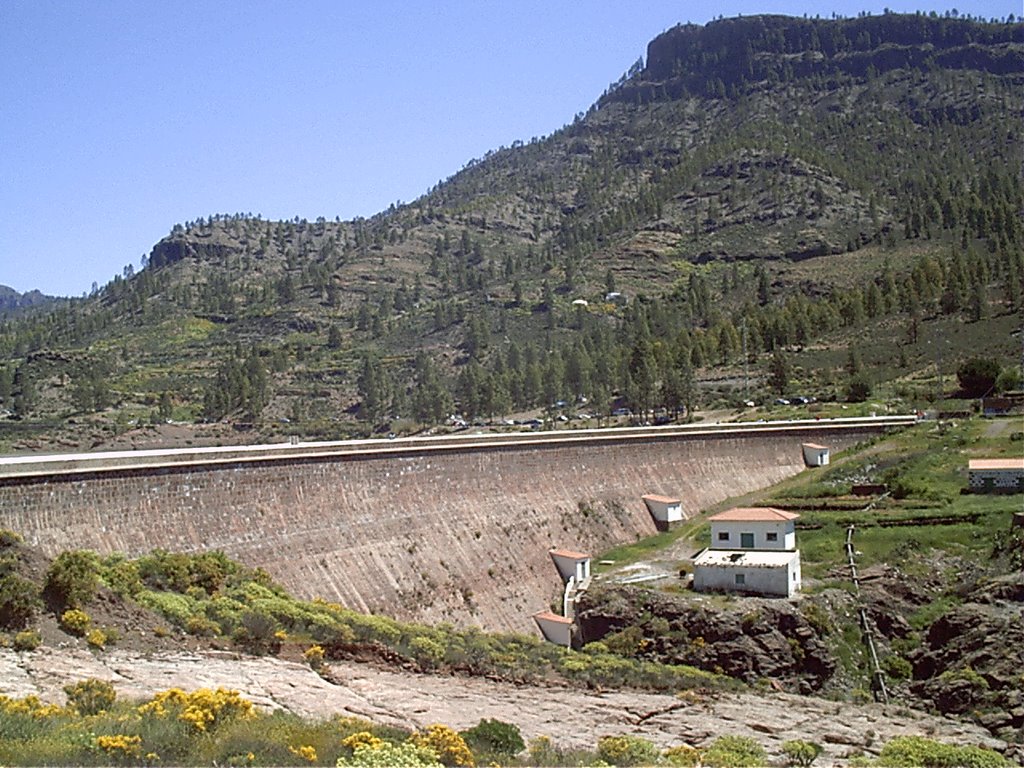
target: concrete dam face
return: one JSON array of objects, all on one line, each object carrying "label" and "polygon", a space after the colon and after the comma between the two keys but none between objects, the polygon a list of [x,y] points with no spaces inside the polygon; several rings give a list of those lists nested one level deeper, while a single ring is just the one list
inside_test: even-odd
[{"label": "concrete dam face", "polygon": [[187,552],[220,549],[251,566],[260,566],[293,593],[306,598],[321,597],[357,610],[428,622],[446,621],[493,630],[535,632],[531,616],[561,596],[561,583],[547,550],[559,547],[595,553],[657,531],[641,496],[652,493],[677,497],[688,515],[728,498],[770,485],[805,469],[800,443],[812,441],[839,450],[907,422],[899,419],[859,420],[718,426],[390,440],[0,459],[0,527],[15,530],[51,556],[72,547],[137,556],[156,548]]}]

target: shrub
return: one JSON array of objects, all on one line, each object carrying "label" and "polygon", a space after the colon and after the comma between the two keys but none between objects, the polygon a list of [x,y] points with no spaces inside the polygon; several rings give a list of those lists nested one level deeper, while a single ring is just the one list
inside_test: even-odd
[{"label": "shrub", "polygon": [[899,680],[906,680],[911,678],[913,673],[913,668],[911,663],[906,659],[896,654],[885,657],[880,665],[889,677]]},{"label": "shrub", "polygon": [[94,597],[99,585],[98,570],[100,558],[92,551],[64,551],[55,558],[46,574],[45,595],[58,606],[70,608],[79,608],[91,601]]},{"label": "shrub", "polygon": [[193,615],[188,618],[185,624],[185,630],[190,634],[196,636],[214,637],[221,634],[221,629],[219,624],[202,615]]},{"label": "shrub", "polygon": [[997,360],[990,358],[983,358],[975,357],[964,362],[957,370],[957,377],[962,391],[965,396],[971,398],[980,397],[992,390],[1001,371],[1001,366]]},{"label": "shrub", "polygon": [[161,718],[173,717],[189,725],[193,732],[211,732],[226,722],[236,718],[246,718],[253,715],[253,706],[249,701],[241,697],[237,691],[220,688],[213,690],[203,688],[187,693],[179,689],[170,689],[160,692],[149,701],[137,707],[140,715]]},{"label": "shrub", "polygon": [[463,738],[455,731],[447,726],[435,724],[428,727],[425,731],[414,733],[409,740],[418,747],[424,747],[434,751],[440,763],[446,766],[474,766],[473,755]]},{"label": "shrub", "polygon": [[409,643],[409,650],[416,662],[423,668],[428,670],[436,668],[443,662],[445,654],[445,648],[443,644],[429,637],[423,636],[415,636]]},{"label": "shrub", "polygon": [[91,624],[91,620],[87,613],[81,610],[75,609],[69,609],[62,614],[60,618],[60,625],[68,633],[78,636],[83,636],[86,632]]},{"label": "shrub", "polygon": [[357,746],[351,757],[338,757],[337,766],[356,766],[364,768],[394,768],[398,767],[419,768],[439,768],[442,764],[438,762],[436,755],[428,748],[422,747],[410,742],[395,745],[388,742],[381,742],[380,746],[373,747],[365,745]]},{"label": "shrub", "polygon": [[41,605],[38,589],[35,584],[13,573],[8,573],[0,577],[0,626],[11,629],[19,629],[26,627]]},{"label": "shrub", "polygon": [[111,683],[93,678],[89,678],[64,687],[69,707],[74,709],[79,715],[86,716],[93,715],[109,710],[116,700],[116,693]]},{"label": "shrub", "polygon": [[846,387],[846,398],[848,402],[864,402],[871,396],[872,390],[871,380],[862,372],[858,372],[850,377]]},{"label": "shrub", "polygon": [[598,742],[597,751],[600,758],[611,765],[622,766],[650,765],[658,761],[659,755],[657,748],[649,741],[632,735],[602,736]]},{"label": "shrub", "polygon": [[525,749],[525,744],[518,726],[495,719],[481,719],[475,726],[462,732],[461,735],[476,755],[509,759]]},{"label": "shrub", "polygon": [[663,758],[668,764],[685,768],[692,768],[700,765],[701,761],[701,755],[699,750],[689,745],[678,745],[667,749],[663,753]]},{"label": "shrub", "polygon": [[761,766],[767,764],[767,756],[763,748],[753,739],[749,737],[733,736],[722,736],[715,740],[704,754],[704,765],[714,768],[743,768]]},{"label": "shrub", "polygon": [[303,656],[312,669],[317,670],[322,669],[324,662],[325,652],[322,646],[318,645],[313,645],[303,653]]},{"label": "shrub", "polygon": [[116,762],[136,762],[141,754],[141,737],[134,735],[115,734],[117,735],[101,735],[93,737],[93,746],[100,752]]},{"label": "shrub", "polygon": [[38,631],[29,629],[19,632],[14,636],[13,643],[14,650],[19,651],[29,651],[37,649],[41,643],[41,637]]},{"label": "shrub", "polygon": [[4,528],[0,528],[0,548],[5,548],[14,546],[23,542],[23,537],[15,531]]},{"label": "shrub", "polygon": [[952,768],[957,765],[966,768],[998,768],[1009,764],[1003,756],[994,751],[978,747],[949,745],[919,736],[906,736],[895,738],[886,743],[882,749],[878,759],[878,765],[893,768]]},{"label": "shrub", "polygon": [[786,756],[787,764],[791,766],[800,766],[804,768],[811,766],[824,749],[816,743],[799,740],[791,740],[783,743],[782,748],[783,755]]},{"label": "shrub", "polygon": [[310,763],[316,763],[318,759],[316,750],[313,746],[307,745],[296,747],[289,746],[289,751],[298,757]]},{"label": "shrub", "polygon": [[101,578],[106,585],[114,592],[125,597],[134,597],[143,587],[137,563],[125,559],[119,555],[113,555],[104,559],[102,563]]},{"label": "shrub", "polygon": [[239,625],[232,634],[232,639],[238,644],[250,652],[255,653],[263,653],[278,649],[281,641],[274,635],[277,631],[277,625],[273,617],[257,611],[250,610],[242,614]]},{"label": "shrub", "polygon": [[108,640],[108,636],[104,630],[97,628],[87,631],[85,638],[88,645],[94,648],[101,650],[105,647]]}]

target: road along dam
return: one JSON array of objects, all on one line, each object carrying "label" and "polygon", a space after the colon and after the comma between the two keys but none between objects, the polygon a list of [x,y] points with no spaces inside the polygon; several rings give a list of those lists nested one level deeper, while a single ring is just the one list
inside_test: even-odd
[{"label": "road along dam", "polygon": [[536,632],[531,617],[561,595],[561,583],[547,550],[557,547],[594,553],[656,532],[641,495],[657,494],[679,498],[688,516],[725,499],[771,485],[804,469],[801,443],[820,443],[836,451],[913,422],[913,417],[882,418],[482,435],[0,458],[0,527],[15,530],[50,555],[75,547],[136,556],[156,548],[188,552],[219,549],[252,566],[261,566],[294,594],[336,601],[354,609],[421,621],[479,625],[485,629]]}]

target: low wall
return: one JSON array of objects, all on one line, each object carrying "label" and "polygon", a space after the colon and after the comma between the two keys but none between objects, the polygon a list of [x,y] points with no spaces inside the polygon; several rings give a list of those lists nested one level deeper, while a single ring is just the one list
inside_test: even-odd
[{"label": "low wall", "polygon": [[652,493],[680,498],[688,515],[724,499],[770,485],[803,470],[801,443],[812,439],[838,450],[903,423],[894,419],[829,422],[658,430],[611,430],[461,439],[405,440],[264,447],[247,451],[155,452],[0,460],[0,527],[14,529],[50,555],[72,547],[137,555],[156,548],[187,552],[219,548],[249,565],[263,567],[292,592],[305,597],[320,596],[359,610],[410,619],[475,624],[492,630],[536,631],[531,616],[559,595],[561,582],[547,552],[557,546],[594,553],[656,532],[641,495]]}]

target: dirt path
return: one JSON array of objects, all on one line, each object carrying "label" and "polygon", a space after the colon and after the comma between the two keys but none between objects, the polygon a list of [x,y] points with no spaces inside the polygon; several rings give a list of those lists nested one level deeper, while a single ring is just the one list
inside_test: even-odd
[{"label": "dirt path", "polygon": [[799,738],[818,742],[827,750],[816,766],[841,764],[842,758],[862,752],[874,755],[886,740],[900,734],[928,735],[953,743],[1004,747],[978,727],[893,706],[845,704],[779,693],[718,694],[692,691],[675,696],[635,692],[599,692],[562,687],[517,686],[483,679],[409,674],[353,663],[332,664],[332,682],[326,681],[304,665],[273,658],[240,657],[231,653],[175,653],[141,656],[115,650],[97,656],[85,650],[42,648],[29,654],[0,649],[0,693],[10,696],[38,695],[44,700],[64,704],[63,686],[69,682],[91,677],[111,681],[121,696],[142,697],[168,687],[194,688],[223,686],[236,689],[265,709],[283,709],[313,719],[343,713],[408,728],[418,728],[438,721],[460,729],[474,725],[482,718],[494,718],[518,724],[527,740],[545,734],[561,747],[593,748],[601,735],[631,733],[651,740],[663,747],[684,743],[704,747],[718,736],[731,734],[754,737],[777,759],[784,741]]}]

